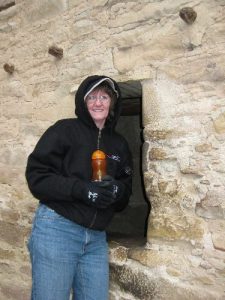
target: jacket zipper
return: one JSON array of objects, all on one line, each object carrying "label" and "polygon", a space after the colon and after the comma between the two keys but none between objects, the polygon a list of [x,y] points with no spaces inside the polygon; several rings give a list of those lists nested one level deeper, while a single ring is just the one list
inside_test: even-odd
[{"label": "jacket zipper", "polygon": [[[98,132],[97,143],[97,149],[101,148],[100,147],[101,132],[101,130],[100,128]],[[97,217],[97,211],[96,209],[94,216],[90,225],[89,228],[92,228],[94,224]]]},{"label": "jacket zipper", "polygon": [[97,211],[96,209],[94,216],[90,225],[89,228],[92,228],[95,222],[97,215]]},{"label": "jacket zipper", "polygon": [[100,144],[101,134],[101,130],[103,129],[99,129],[98,133],[97,142],[97,147],[98,151],[100,148]]}]

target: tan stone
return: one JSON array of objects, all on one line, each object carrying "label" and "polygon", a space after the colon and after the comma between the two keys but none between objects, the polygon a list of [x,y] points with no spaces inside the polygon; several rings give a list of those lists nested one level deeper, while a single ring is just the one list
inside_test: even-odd
[{"label": "tan stone", "polygon": [[183,165],[185,166],[181,167],[180,171],[184,174],[191,174],[199,176],[203,176],[204,172],[204,168],[203,170],[202,165],[201,165],[195,164],[197,165],[194,165],[190,166],[192,165],[187,166]]},{"label": "tan stone", "polygon": [[30,22],[32,21],[34,22],[40,19],[45,18],[49,18],[50,16],[58,14],[63,12],[67,7],[67,2],[63,0],[57,1],[57,3],[52,0],[48,1],[44,0],[39,1],[38,3],[33,0],[31,0],[28,7],[27,6],[27,11],[25,11],[27,20]]},{"label": "tan stone", "polygon": [[115,244],[112,242],[109,244],[111,245],[110,252],[110,261],[117,261],[117,263],[124,263],[127,259],[127,255],[128,249],[125,247],[121,246],[117,244]]},{"label": "tan stone", "polygon": [[158,195],[159,189],[157,180],[155,178],[157,175],[153,172],[145,172],[144,175],[144,181],[147,195],[149,195],[149,200],[150,198],[150,196],[154,195]]},{"label": "tan stone", "polygon": [[29,299],[30,294],[30,290],[29,287],[25,286],[20,286],[13,284],[13,285],[10,283],[1,283],[1,291],[3,299],[15,299],[20,300]]},{"label": "tan stone", "polygon": [[24,239],[26,235],[27,237],[28,231],[27,229],[22,227],[15,223],[13,224],[11,224],[5,221],[0,221],[0,228],[1,226],[0,236],[1,240],[9,244],[9,245],[13,245],[16,247],[23,247],[24,245]]},{"label": "tan stone", "polygon": [[165,150],[158,148],[152,148],[149,153],[149,156],[150,160],[163,160],[167,158],[167,154],[166,154]]},{"label": "tan stone", "polygon": [[215,249],[216,249],[220,250],[225,251],[225,234],[224,236],[225,228],[225,221],[223,220],[210,220],[209,223],[209,229],[212,234],[212,239]]},{"label": "tan stone", "polygon": [[179,277],[183,274],[178,270],[174,268],[168,267],[167,267],[167,269],[166,270],[168,274],[174,277]]},{"label": "tan stone", "polygon": [[213,188],[207,192],[205,196],[201,201],[201,202],[196,204],[196,214],[202,217],[208,218],[211,219],[220,219],[224,217],[224,212],[223,201],[224,203],[223,194],[223,187],[216,187],[218,188]]},{"label": "tan stone", "polygon": [[201,201],[201,205],[205,207],[216,206],[222,206],[224,200],[223,195],[223,191],[224,187],[216,187],[212,188],[212,186],[210,190],[209,189],[206,195]]},{"label": "tan stone", "polygon": [[30,264],[28,265],[24,265],[20,267],[20,271],[21,273],[26,275],[30,277],[31,275],[31,268]]},{"label": "tan stone", "polygon": [[2,210],[0,214],[2,219],[7,222],[13,225],[18,222],[18,221],[20,217],[20,216],[19,212],[12,211],[11,209],[6,209],[8,210]]},{"label": "tan stone", "polygon": [[163,251],[151,250],[141,248],[137,249],[133,248],[135,249],[130,249],[128,252],[128,257],[141,263],[142,265],[147,266],[151,268],[154,268],[162,266],[169,266],[173,265],[173,263],[176,259],[176,264],[184,265],[186,260],[182,255],[177,256],[177,253],[173,253],[172,251]]},{"label": "tan stone", "polygon": [[169,181],[159,180],[158,184],[159,188],[159,192],[163,194],[171,196],[175,196],[178,192],[178,185],[177,180],[173,180]]},{"label": "tan stone", "polygon": [[150,138],[150,140],[161,140],[161,139],[163,140],[167,138],[171,135],[171,131],[161,130],[154,130],[146,128],[144,130],[145,135],[145,139]]},{"label": "tan stone", "polygon": [[208,152],[212,150],[212,145],[210,144],[202,143],[204,144],[199,144],[195,146],[195,150],[198,152],[202,152],[200,153],[204,152]]},{"label": "tan stone", "polygon": [[5,249],[0,248],[0,259],[5,260],[3,259],[9,260],[13,259],[15,256],[15,252],[11,250]]},{"label": "tan stone", "polygon": [[158,124],[159,120],[160,112],[157,101],[158,102],[157,98],[156,93],[152,85],[152,81],[150,80],[145,80],[144,82],[143,80],[142,86],[143,104],[142,104],[145,108],[143,111],[143,126],[145,126],[145,127],[150,124],[150,129],[154,128],[153,125]]},{"label": "tan stone", "polygon": [[177,240],[181,239],[190,240],[197,240],[201,241],[206,230],[205,222],[201,219],[193,216],[184,215],[176,216],[178,215],[161,214],[159,215],[155,215],[150,218],[149,226],[148,231],[148,241],[151,242],[151,238],[163,238],[171,240]]},{"label": "tan stone", "polygon": [[[10,117],[9,119],[2,118],[0,122],[0,136],[2,140],[5,139],[14,139],[18,136],[20,128],[20,123],[18,119],[12,118],[12,114],[10,114],[9,113]],[[6,113],[8,114],[8,112]]]},{"label": "tan stone", "polygon": [[[22,168],[18,166],[14,166],[10,168],[6,168],[5,169],[4,164],[0,164],[0,182],[6,184],[11,184],[13,183],[14,185],[21,186],[23,185],[25,181],[24,172],[24,168]],[[21,164],[21,161],[20,162]]]},{"label": "tan stone", "polygon": [[154,130],[150,127],[149,129],[149,126],[146,126],[144,130],[144,136],[147,141],[147,139],[154,140],[158,140],[175,139],[180,138],[187,134],[185,131],[180,131],[177,129],[175,130],[174,128],[169,130],[157,129],[159,130]]},{"label": "tan stone", "polygon": [[220,114],[213,122],[215,130],[218,134],[224,134],[225,132],[225,113]]},{"label": "tan stone", "polygon": [[215,280],[211,278],[208,276],[201,276],[203,277],[198,277],[198,281],[201,283],[205,284],[206,285],[214,285],[215,284]]}]

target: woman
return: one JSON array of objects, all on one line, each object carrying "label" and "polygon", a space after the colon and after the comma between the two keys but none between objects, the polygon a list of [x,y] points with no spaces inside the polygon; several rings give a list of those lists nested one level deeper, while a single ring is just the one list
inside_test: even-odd
[{"label": "woman", "polygon": [[[108,249],[106,239],[105,229],[115,213],[125,208],[131,194],[131,156],[127,143],[123,137],[114,131],[115,126],[120,114],[120,91],[116,82],[109,77],[94,75],[85,79],[78,88],[75,99],[77,118],[58,121],[45,132],[28,158],[26,173],[27,182],[31,192],[40,202],[34,218],[33,226],[28,246],[30,252],[32,267],[32,300],[68,300],[72,288],[75,300],[108,300]],[[107,157],[107,178],[101,182],[92,181],[91,155],[97,149],[104,151]]]}]

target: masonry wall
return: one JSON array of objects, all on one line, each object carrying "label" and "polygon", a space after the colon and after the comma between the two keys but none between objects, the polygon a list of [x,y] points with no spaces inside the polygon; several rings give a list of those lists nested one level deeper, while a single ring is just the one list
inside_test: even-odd
[{"label": "masonry wall", "polygon": [[[225,73],[224,16],[225,4],[223,0],[188,1],[127,1],[23,0],[13,1],[5,0],[0,2],[0,135],[1,139],[0,150],[0,299],[28,299],[31,280],[29,259],[26,244],[37,202],[28,191],[24,176],[26,160],[43,131],[56,120],[74,116],[74,94],[81,80],[91,74],[106,74],[118,81],[141,80],[143,88],[143,104],[142,111],[145,142],[143,146],[143,171],[147,195],[153,207],[149,221],[147,243],[141,246],[111,242],[111,276],[110,299],[225,299],[225,251],[225,176],[224,152],[225,134],[225,90],[224,85]],[[198,15],[192,25],[179,18],[179,10],[187,6],[193,8]],[[52,45],[63,49],[63,58],[57,58],[47,52]]]}]

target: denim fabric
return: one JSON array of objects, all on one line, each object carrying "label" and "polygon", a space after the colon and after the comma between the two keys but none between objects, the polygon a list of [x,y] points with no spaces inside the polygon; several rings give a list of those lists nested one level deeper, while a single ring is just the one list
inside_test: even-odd
[{"label": "denim fabric", "polygon": [[32,300],[69,300],[71,289],[73,290],[75,300],[108,300],[108,246],[106,240],[106,235],[104,231],[99,231],[88,229],[66,219],[44,205],[40,205],[36,212],[32,230],[28,245],[32,266]]}]

